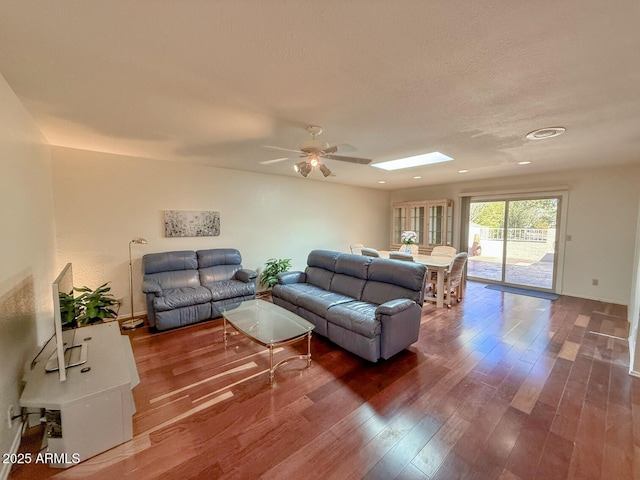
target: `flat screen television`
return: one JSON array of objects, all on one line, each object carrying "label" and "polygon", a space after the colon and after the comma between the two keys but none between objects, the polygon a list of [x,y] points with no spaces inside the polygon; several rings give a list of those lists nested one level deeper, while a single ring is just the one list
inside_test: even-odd
[{"label": "flat screen television", "polygon": [[49,358],[45,366],[47,372],[59,372],[60,382],[66,381],[66,369],[86,362],[87,346],[83,343],[75,344],[74,339],[77,325],[76,320],[76,310],[74,299],[72,264],[68,263],[52,284],[52,289],[54,309],[54,325],[56,344],[55,350]]}]

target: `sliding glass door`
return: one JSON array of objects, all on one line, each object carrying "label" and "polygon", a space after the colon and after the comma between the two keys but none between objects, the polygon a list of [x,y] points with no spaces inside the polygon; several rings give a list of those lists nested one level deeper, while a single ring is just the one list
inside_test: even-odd
[{"label": "sliding glass door", "polygon": [[510,199],[492,201],[471,201],[469,212],[469,248],[468,277],[480,280],[551,291],[553,290],[556,268],[557,227],[559,210],[559,197]]}]

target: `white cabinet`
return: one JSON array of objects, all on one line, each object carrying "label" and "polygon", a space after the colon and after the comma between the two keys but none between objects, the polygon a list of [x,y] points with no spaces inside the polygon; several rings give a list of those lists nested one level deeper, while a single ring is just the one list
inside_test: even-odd
[{"label": "white cabinet", "polygon": [[453,200],[430,200],[393,203],[392,208],[392,220],[391,249],[398,249],[401,245],[401,233],[408,230],[415,231],[418,236],[418,245],[421,253],[429,253],[434,246],[441,245],[451,245],[452,240]]},{"label": "white cabinet", "polygon": [[26,385],[20,399],[20,406],[30,408],[45,409],[47,421],[46,438],[48,458],[52,467],[66,468],[131,439],[133,435],[132,416],[136,411],[131,389],[140,382],[128,337],[120,334],[118,322],[110,322],[76,329],[74,342],[83,341],[87,343],[87,362],[80,366],[68,368],[66,381],[60,383],[58,372],[46,373],[44,368],[49,350],[45,350],[37,363],[26,377]]}]

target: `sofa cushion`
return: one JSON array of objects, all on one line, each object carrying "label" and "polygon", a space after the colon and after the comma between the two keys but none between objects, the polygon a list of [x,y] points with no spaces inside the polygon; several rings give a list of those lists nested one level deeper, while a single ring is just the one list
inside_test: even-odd
[{"label": "sofa cushion", "polygon": [[373,281],[384,282],[407,288],[418,292],[424,289],[424,282],[426,274],[426,266],[415,262],[399,262],[394,260],[384,259],[374,259],[369,266],[368,271],[368,279]]},{"label": "sofa cushion", "polygon": [[316,267],[307,267],[305,271],[306,277],[306,281],[310,284],[314,285],[324,290],[329,290],[334,274],[334,272],[322,268]]},{"label": "sofa cushion", "polygon": [[339,326],[369,338],[372,338],[380,334],[381,328],[380,322],[376,317],[376,311],[377,305],[366,302],[355,301],[334,306],[329,309],[326,317],[328,322]]},{"label": "sofa cushion", "polygon": [[236,273],[242,269],[241,265],[219,265],[199,269],[200,282],[203,284],[211,284],[220,281],[225,281],[234,279]]},{"label": "sofa cushion", "polygon": [[318,267],[324,269],[324,270],[335,271],[335,265],[337,260],[342,254],[338,252],[333,251],[321,250],[312,250],[308,256],[307,263],[308,267]]},{"label": "sofa cushion", "polygon": [[422,303],[424,292],[424,283],[426,276],[426,267],[422,264],[384,259],[374,259],[369,266],[368,276],[369,280],[364,288],[361,300],[373,303],[381,304],[397,298],[408,298],[418,303]]},{"label": "sofa cushion", "polygon": [[203,285],[215,282],[234,279],[236,272],[242,269],[241,263],[242,259],[240,253],[237,249],[226,248],[224,249],[218,249],[200,250],[196,252],[197,256],[200,281]]},{"label": "sofa cushion", "polygon": [[294,283],[292,284],[275,284],[272,290],[272,296],[275,298],[280,298],[292,304],[297,305],[298,303],[298,298],[304,293],[308,293],[322,291],[319,287],[305,283]]},{"label": "sofa cushion", "polygon": [[303,308],[315,314],[325,318],[328,310],[332,307],[340,304],[352,302],[355,300],[351,297],[337,293],[318,289],[317,291],[302,293],[298,298],[298,305]]},{"label": "sofa cushion", "polygon": [[368,274],[369,266],[372,262],[372,258],[361,255],[349,254],[344,254],[337,259],[335,265],[335,273],[343,274],[365,280],[368,278]]},{"label": "sofa cushion", "polygon": [[196,251],[199,268],[205,268],[220,265],[240,265],[242,262],[242,258],[240,253],[237,249],[227,248],[217,249],[200,250]]},{"label": "sofa cushion", "polygon": [[336,272],[331,281],[330,290],[339,293],[349,296],[360,301],[366,281],[368,272],[368,267],[372,258],[359,255],[355,255],[349,254],[343,255],[336,260],[335,271]]},{"label": "sofa cushion", "polygon": [[226,299],[230,299],[238,297],[250,296],[255,294],[255,284],[252,282],[247,283],[236,280],[223,280],[203,285],[211,291],[211,299],[215,302]]},{"label": "sofa cushion", "polygon": [[154,282],[161,287],[162,291],[169,289],[182,288],[195,288],[201,286],[197,270],[180,270],[176,271],[171,271],[161,272],[145,275],[144,280],[150,282]]},{"label": "sofa cushion", "polygon": [[195,251],[173,251],[171,252],[166,252],[149,254],[145,254],[142,259],[143,273],[146,275],[161,272],[165,272],[183,270],[195,270],[199,267]]},{"label": "sofa cushion", "polygon": [[155,297],[153,301],[153,304],[156,311],[167,311],[173,309],[211,302],[211,291],[205,287],[199,286],[197,287],[188,287],[169,289],[163,291],[163,296]]},{"label": "sofa cushion", "polygon": [[331,283],[335,270],[336,260],[342,255],[338,252],[322,250],[315,250],[309,253],[307,261],[307,268],[305,269],[306,277],[306,281],[311,284],[319,287],[325,290],[330,290]]}]

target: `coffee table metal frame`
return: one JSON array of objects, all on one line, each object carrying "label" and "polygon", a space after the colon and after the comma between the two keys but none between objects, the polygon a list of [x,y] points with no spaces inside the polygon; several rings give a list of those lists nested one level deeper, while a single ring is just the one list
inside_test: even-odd
[{"label": "coffee table metal frame", "polygon": [[[263,300],[250,300],[226,307],[223,311],[223,337],[225,348],[227,347],[227,321],[238,332],[255,342],[269,349],[270,366],[269,371],[269,382],[272,386],[276,369],[283,364],[296,359],[306,359],[308,369],[311,364],[311,333],[315,326],[309,322],[283,308]],[[286,338],[274,338],[260,337],[260,331],[257,327],[259,320],[257,312],[259,310],[263,313],[262,322],[289,322],[290,332],[285,334]],[[302,341],[307,338],[307,354],[291,356],[280,361],[274,365],[273,360],[275,348],[288,345]],[[241,326],[233,321],[238,312],[242,313],[240,320],[252,319],[247,325]]]}]

